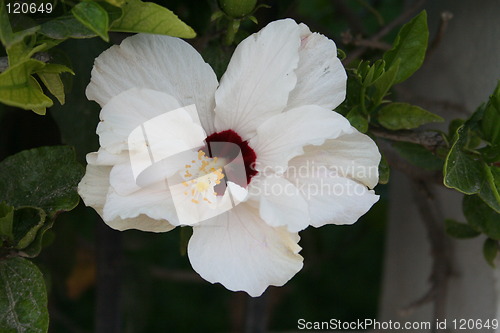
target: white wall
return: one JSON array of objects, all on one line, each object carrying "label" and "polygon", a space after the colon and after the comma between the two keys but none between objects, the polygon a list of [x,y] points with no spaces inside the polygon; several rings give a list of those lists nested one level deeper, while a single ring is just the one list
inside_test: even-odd
[{"label": "white wall", "polygon": [[[500,78],[500,0],[435,0],[428,2],[427,9],[432,38],[436,31],[440,13],[446,9],[454,15],[439,46],[420,70],[404,87],[401,96],[449,119],[467,117],[481,102],[486,101]],[[393,172],[391,182],[390,220],[388,229],[384,270],[383,295],[380,307],[380,320],[407,321],[431,321],[433,306],[429,304],[416,308],[411,315],[403,316],[400,310],[425,294],[430,286],[429,282],[432,260],[428,238],[414,201],[411,185],[406,176]],[[484,237],[471,240],[452,240],[453,275],[449,281],[447,303],[447,319],[487,319],[498,318],[500,293],[496,286],[500,273],[490,268],[482,257],[482,245]],[[444,217],[465,221],[461,211],[461,196],[451,190],[434,187],[437,192],[436,203],[441,208]],[[485,329],[471,332],[493,332]]]}]

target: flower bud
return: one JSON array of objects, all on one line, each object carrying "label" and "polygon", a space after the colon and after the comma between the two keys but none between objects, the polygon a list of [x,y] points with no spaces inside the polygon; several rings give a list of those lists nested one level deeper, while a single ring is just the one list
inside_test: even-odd
[{"label": "flower bud", "polygon": [[252,13],[256,5],[257,0],[219,0],[218,2],[220,7],[222,11],[230,17],[235,18],[239,18],[243,17]]}]

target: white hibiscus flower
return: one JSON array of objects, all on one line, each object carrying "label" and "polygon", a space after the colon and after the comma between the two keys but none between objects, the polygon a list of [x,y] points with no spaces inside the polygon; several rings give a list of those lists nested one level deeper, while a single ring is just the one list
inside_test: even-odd
[{"label": "white hibiscus flower", "polygon": [[[339,60],[334,42],[319,34],[310,32],[307,26],[288,19],[271,23],[259,32],[248,37],[236,48],[226,72],[219,83],[212,69],[190,45],[177,38],[149,35],[134,35],[97,57],[86,96],[102,105],[98,129],[101,149],[87,156],[87,171],[79,186],[79,192],[85,203],[97,210],[108,225],[118,230],[133,229],[157,232],[168,231],[179,225],[193,225],[193,234],[188,245],[188,255],[193,268],[207,281],[221,284],[233,291],[243,290],[252,296],[260,296],[269,285],[282,286],[302,268],[298,232],[311,225],[317,227],[327,224],[352,224],[379,199],[372,189],[377,183],[380,155],[373,141],[353,128],[345,118],[332,110],[344,100],[346,89],[346,73]],[[176,172],[169,170],[163,176],[176,175],[187,189],[177,192],[165,189],[164,180],[157,177],[141,183],[137,181],[130,160],[129,137],[133,131],[152,119],[193,103],[196,107],[202,130],[173,122],[166,125],[163,135],[172,137],[162,142],[183,151],[182,145],[197,136],[208,143],[221,142],[236,145],[241,151],[246,177],[227,183],[233,195],[239,193],[242,202],[221,214],[199,217],[188,223],[182,223],[175,208],[174,198],[185,195],[186,202],[209,204],[223,202],[225,196],[216,187],[224,178],[225,156],[210,156],[203,150],[179,154],[185,160],[182,168]],[[172,169],[172,164],[158,164],[161,168]],[[208,164],[212,173],[200,172]]]}]

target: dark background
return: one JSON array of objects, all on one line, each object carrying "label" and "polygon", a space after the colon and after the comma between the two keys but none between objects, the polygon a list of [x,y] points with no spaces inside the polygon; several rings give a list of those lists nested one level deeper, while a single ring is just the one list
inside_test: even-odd
[{"label": "dark background", "polygon": [[[167,233],[158,234],[135,231],[115,232],[108,228],[93,210],[80,204],[74,211],[60,215],[51,233],[52,240],[35,261],[46,277],[49,296],[50,333],[94,332],[95,325],[111,325],[117,314],[123,332],[223,332],[258,331],[259,327],[277,331],[296,330],[298,319],[303,318],[309,321],[327,321],[332,318],[347,321],[376,317],[380,292],[386,212],[387,187],[379,185],[376,190],[382,199],[353,226],[326,226],[319,229],[310,228],[300,233],[304,268],[282,288],[270,287],[263,297],[254,300],[241,292],[230,292],[220,285],[213,285],[201,279],[191,268],[184,250],[190,231],[179,228]],[[66,144],[75,146],[79,161],[85,165],[85,154],[98,148],[96,132],[99,107],[85,98],[84,90],[89,81],[94,58],[111,45],[96,38],[84,40],[69,40],[55,49],[52,56],[74,69],[76,75],[64,77],[67,90],[66,105],[57,104],[43,117],[27,111],[0,105],[0,160],[19,151],[40,146]],[[348,54],[357,48],[352,39],[371,36],[401,14],[405,8],[400,0],[286,0],[258,2],[272,6],[257,10],[258,26],[249,21],[243,23],[236,40],[240,40],[274,20],[290,17],[331,38]],[[156,1],[172,10],[198,33],[198,37],[190,41],[214,68],[219,76],[223,73],[234,47],[221,45],[223,25],[209,22],[211,14],[218,9],[216,1]],[[112,42],[119,42],[125,35],[112,33]],[[369,51],[363,56],[366,60],[382,51]],[[396,29],[384,38],[389,44],[396,34]]]}]

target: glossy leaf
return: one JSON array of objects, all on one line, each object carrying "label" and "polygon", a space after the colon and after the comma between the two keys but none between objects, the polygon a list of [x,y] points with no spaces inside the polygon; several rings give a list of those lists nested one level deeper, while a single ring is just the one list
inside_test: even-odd
[{"label": "glossy leaf", "polygon": [[379,111],[378,120],[381,125],[390,130],[412,129],[428,123],[445,121],[442,117],[438,116],[417,106],[404,103],[390,103],[384,107]]},{"label": "glossy leaf", "polygon": [[49,319],[47,307],[47,294],[44,280],[41,272],[34,264],[27,260],[19,257],[0,260],[0,314],[0,324],[1,332],[10,333],[24,332],[35,333],[45,333],[48,329]]},{"label": "glossy leaf", "polygon": [[79,203],[79,197],[76,190],[77,185],[84,173],[83,167],[75,161],[75,156],[73,148],[62,146],[55,146],[51,147],[44,147],[23,151],[7,158],[0,163],[0,201],[4,201],[17,208],[27,206],[43,208],[50,217],[59,212],[73,209]]},{"label": "glossy leaf", "polygon": [[395,83],[399,83],[405,80],[412,75],[415,71],[419,69],[424,60],[428,41],[429,34],[427,24],[427,16],[426,11],[422,11],[422,12],[401,28],[393,44],[393,48],[385,53],[383,57],[386,63],[386,69],[388,69],[400,59],[400,65],[395,79]]},{"label": "glossy leaf", "polygon": [[484,172],[482,162],[474,158],[468,153],[463,150],[467,142],[467,129],[462,125],[457,131],[454,142],[446,159],[443,171],[444,177],[444,182],[445,186],[455,189],[466,194],[474,194],[479,192],[484,182]]},{"label": "glossy leaf", "polygon": [[463,200],[463,212],[469,225],[475,229],[484,233],[489,237],[496,240],[500,240],[500,215],[492,209],[482,200],[478,196],[475,195],[471,196],[465,196]]},{"label": "glossy leaf", "polygon": [[470,226],[470,225],[463,223],[458,222],[451,219],[446,219],[445,222],[445,229],[447,233],[448,234],[453,237],[457,238],[462,239],[472,238],[477,236],[481,233]]},{"label": "glossy leaf", "polygon": [[194,38],[196,34],[193,29],[180,20],[173,12],[163,7],[151,2],[143,2],[139,0],[129,0],[123,7],[123,16],[111,25],[110,30],[115,31],[128,32],[147,33],[168,35],[176,37],[187,38]]},{"label": "glossy leaf", "polygon": [[94,32],[104,40],[109,42],[108,30],[109,22],[109,18],[107,13],[97,2],[91,1],[82,1],[73,7],[71,11],[76,18],[81,23],[86,27]]},{"label": "glossy leaf", "polygon": [[480,190],[479,195],[483,201],[489,205],[495,211],[500,214],[500,195],[499,191],[500,185],[500,167],[490,166],[483,164],[484,177],[484,181]]}]

